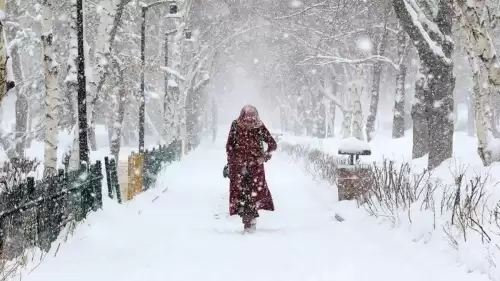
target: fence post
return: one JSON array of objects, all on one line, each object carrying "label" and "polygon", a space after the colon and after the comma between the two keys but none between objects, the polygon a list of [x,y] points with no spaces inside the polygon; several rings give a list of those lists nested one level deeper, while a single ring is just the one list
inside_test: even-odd
[{"label": "fence post", "polygon": [[122,203],[121,192],[120,184],[118,180],[117,169],[117,165],[115,159],[111,159],[110,166],[111,181],[113,184],[114,189],[116,193],[118,203],[120,204]]},{"label": "fence post", "polygon": [[152,167],[150,166],[154,163],[151,163],[151,158],[153,154],[154,156],[154,147],[152,151],[146,150],[143,155],[143,165],[142,169],[143,183],[143,188],[144,190],[148,190],[150,188],[151,182],[150,172]]},{"label": "fence post", "polygon": [[102,165],[100,160],[97,160],[93,169],[90,169],[94,171],[92,173],[93,178],[92,182],[94,199],[94,212],[98,209],[102,208],[102,181],[103,177],[102,172]]},{"label": "fence post", "polygon": [[89,177],[91,177],[91,174],[88,165],[82,165],[80,170],[79,173],[78,180],[81,181],[80,187],[81,197],[81,219],[85,219],[90,208],[92,200],[91,196],[92,189],[91,185],[89,181]]},{"label": "fence post", "polygon": [[105,161],[105,165],[106,177],[108,192],[108,197],[111,199],[113,199],[112,179],[111,178],[110,168],[109,157],[106,156],[104,159]]}]

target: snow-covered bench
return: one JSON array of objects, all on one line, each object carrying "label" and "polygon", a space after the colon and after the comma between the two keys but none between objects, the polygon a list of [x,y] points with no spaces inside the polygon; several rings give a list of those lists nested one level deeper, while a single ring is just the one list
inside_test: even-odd
[{"label": "snow-covered bench", "polygon": [[355,165],[359,160],[359,156],[366,156],[371,155],[371,150],[369,145],[367,142],[359,140],[355,138],[351,137],[351,138],[342,139],[339,145],[338,152],[339,155],[349,155],[348,165]]},{"label": "snow-covered bench", "polygon": [[348,155],[348,161],[345,163],[338,166],[337,182],[339,201],[357,199],[358,201],[363,201],[364,195],[371,182],[370,176],[369,165],[359,165],[359,156],[364,156],[371,155],[371,150],[368,143],[354,138],[347,138],[340,141],[338,152],[339,155]]}]

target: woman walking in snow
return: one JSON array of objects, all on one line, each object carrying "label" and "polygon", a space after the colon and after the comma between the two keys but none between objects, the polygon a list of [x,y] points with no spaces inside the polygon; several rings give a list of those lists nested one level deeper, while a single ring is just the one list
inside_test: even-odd
[{"label": "woman walking in snow", "polygon": [[[253,231],[256,227],[256,218],[259,217],[258,210],[274,211],[274,206],[271,194],[266,183],[264,167],[264,162],[268,161],[271,157],[271,153],[277,149],[277,144],[266,127],[260,119],[256,107],[249,105],[245,105],[241,111],[239,118],[233,121],[226,146],[230,183],[230,196],[229,200],[230,216],[239,215],[242,219],[245,231]],[[265,141],[268,147],[264,152],[263,142]]]}]

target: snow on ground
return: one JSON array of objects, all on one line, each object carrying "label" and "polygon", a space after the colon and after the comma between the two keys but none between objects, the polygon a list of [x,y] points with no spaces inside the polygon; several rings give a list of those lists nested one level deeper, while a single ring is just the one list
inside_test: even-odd
[{"label": "snow on ground", "polygon": [[[344,281],[369,280],[397,281],[446,280],[487,281],[487,277],[459,267],[441,251],[411,243],[406,236],[386,230],[360,210],[336,202],[336,192],[327,185],[315,181],[287,156],[278,152],[266,166],[267,178],[278,210],[261,214],[256,234],[241,234],[242,225],[237,217],[228,217],[228,181],[222,177],[222,168],[225,162],[222,138],[215,145],[205,143],[181,161],[168,167],[163,171],[155,189],[142,194],[125,206],[106,201],[104,210],[91,215],[61,247],[55,257],[55,248],[31,274],[23,274],[24,281],[93,280],[149,281],[246,280],[298,280],[303,281],[340,280]],[[341,207],[350,213],[347,220],[341,223],[335,220],[335,212]]]},{"label": "snow on ground", "polygon": [[[491,242],[487,243],[475,232],[469,229],[466,239],[459,233],[453,233],[457,243],[456,248],[450,246],[450,240],[448,234],[442,229],[447,227],[451,220],[452,215],[450,211],[445,211],[441,209],[443,189],[439,188],[435,191],[434,200],[436,207],[436,214],[428,210],[422,212],[422,202],[418,201],[412,207],[411,211],[403,210],[395,214],[389,213],[380,214],[378,221],[394,234],[398,233],[422,247],[435,249],[447,254],[449,258],[465,266],[470,270],[489,274],[492,280],[500,280],[499,258],[500,252],[497,245],[500,245],[500,238],[497,233],[498,229],[494,222],[488,223],[494,216],[493,211],[500,200],[500,194],[498,187],[500,180],[500,163],[495,163],[488,167],[484,167],[477,153],[477,139],[464,133],[459,132],[454,134],[454,153],[453,158],[446,161],[432,172],[433,178],[452,188],[446,192],[453,195],[456,189],[454,185],[455,177],[461,173],[465,173],[464,182],[468,182],[479,175],[486,183],[486,193],[476,209],[479,221],[487,232],[491,234]],[[412,164],[414,172],[419,172],[427,166],[427,156],[412,161],[412,135],[410,130],[404,138],[394,140],[387,136],[380,134],[369,144],[372,152],[372,156],[361,156],[362,161],[381,161],[384,157],[398,162],[408,162]],[[337,151],[342,142],[338,139],[326,139],[322,140],[304,137],[287,136],[282,139],[284,143],[306,145],[313,149],[318,149],[332,155],[337,155]],[[462,187],[462,197],[471,191]],[[387,217],[395,217],[396,223],[390,221]],[[348,203],[341,202],[342,207]],[[344,211],[341,207],[339,211]]]},{"label": "snow on ground", "polygon": [[[489,167],[485,168],[477,153],[477,138],[468,135],[462,132],[457,132],[454,136],[454,156],[437,169],[435,174],[441,177],[446,177],[445,181],[452,181],[450,170],[454,171],[466,168],[470,174],[479,173],[489,173],[498,182],[500,182],[500,163],[494,163]],[[394,160],[400,162],[411,162],[415,168],[421,170],[427,166],[427,156],[418,159],[412,160],[412,132],[407,130],[405,138],[393,139],[389,136],[379,133],[369,144],[372,153],[371,156],[362,156],[361,159],[367,162],[376,161],[380,161],[385,158]],[[338,150],[342,145],[343,141],[339,138],[320,139],[308,137],[298,137],[289,135],[285,135],[281,140],[290,144],[299,144],[308,146],[313,149],[317,149],[333,155],[338,155]]]}]

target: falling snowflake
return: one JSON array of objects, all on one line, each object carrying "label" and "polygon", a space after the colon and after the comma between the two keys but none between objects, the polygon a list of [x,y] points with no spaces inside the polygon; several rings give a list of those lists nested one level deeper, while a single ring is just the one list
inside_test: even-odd
[{"label": "falling snowflake", "polygon": [[367,52],[368,52],[372,51],[373,47],[373,43],[370,38],[366,37],[361,37],[363,38],[358,39],[356,43],[357,44],[357,48],[362,51]]},{"label": "falling snowflake", "polygon": [[297,0],[294,0],[290,2],[290,6],[293,8],[300,8],[303,4],[302,2]]}]

